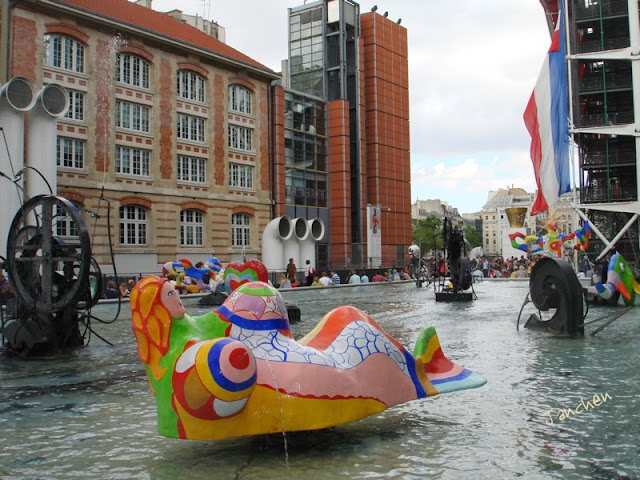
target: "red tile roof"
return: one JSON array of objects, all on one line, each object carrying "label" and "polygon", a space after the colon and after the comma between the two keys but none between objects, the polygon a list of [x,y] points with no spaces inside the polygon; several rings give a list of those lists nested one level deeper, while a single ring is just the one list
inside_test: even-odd
[{"label": "red tile roof", "polygon": [[273,70],[194,27],[185,23],[181,23],[165,13],[158,12],[140,5],[134,4],[127,0],[50,0],[44,3],[61,5],[109,19],[145,31],[173,39],[190,46],[209,51],[214,55],[224,57],[233,61],[242,63],[262,71],[270,76],[274,76]]}]

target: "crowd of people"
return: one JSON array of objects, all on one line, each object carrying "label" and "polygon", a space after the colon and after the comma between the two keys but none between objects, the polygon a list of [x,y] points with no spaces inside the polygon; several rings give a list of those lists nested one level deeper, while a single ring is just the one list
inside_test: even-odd
[{"label": "crowd of people", "polygon": [[343,277],[338,274],[337,270],[324,271],[319,274],[309,260],[305,261],[304,282],[299,282],[296,277],[297,269],[293,258],[290,258],[287,267],[286,272],[280,275],[278,281],[278,288],[292,288],[304,286],[321,287],[326,287],[344,284],[357,284],[375,282],[387,282],[405,280],[412,280],[410,273],[404,269],[399,270],[395,269],[390,269],[383,272],[375,272],[371,279],[364,270],[358,272],[354,269],[349,270],[347,274]]},{"label": "crowd of people", "polygon": [[113,280],[108,280],[106,288],[104,293],[103,298],[108,299],[113,299],[121,297],[128,297],[136,282],[132,277],[125,283],[120,283],[116,289],[116,282]]},{"label": "crowd of people", "polygon": [[531,273],[531,271],[539,256],[528,257],[523,255],[518,258],[513,256],[506,259],[498,256],[493,258],[483,257],[476,261],[476,269],[482,272],[484,277],[491,278],[527,278]]},{"label": "crowd of people", "polygon": [[[374,272],[371,277],[364,271],[349,270],[343,278],[334,270],[313,275],[313,270],[308,259],[305,268],[304,282],[297,282],[296,277],[297,270],[294,261],[290,258],[287,272],[280,275],[278,288],[293,288],[303,286],[313,286],[324,287],[345,284],[354,284],[374,282],[386,282],[415,279],[409,268],[403,269],[389,269],[382,271]],[[471,261],[472,271],[478,276],[489,278],[528,278],[538,257],[536,256],[528,257],[523,255],[519,257],[504,258],[499,256],[493,257],[482,257]],[[427,277],[447,276],[449,272],[447,263],[442,259],[438,260],[432,258],[426,261]]]}]

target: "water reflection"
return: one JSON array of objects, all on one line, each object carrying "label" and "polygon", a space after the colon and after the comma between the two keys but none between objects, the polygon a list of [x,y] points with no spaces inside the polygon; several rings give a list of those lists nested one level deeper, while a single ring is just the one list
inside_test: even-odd
[{"label": "water reflection", "polygon": [[[156,434],[155,402],[149,391],[126,317],[111,325],[96,325],[97,332],[115,345],[111,348],[94,337],[89,347],[65,359],[26,360],[7,358],[0,359],[0,478],[85,478],[197,479],[340,478],[465,479],[488,478],[640,478],[640,435],[638,366],[640,362],[640,311],[636,308],[596,336],[573,339],[514,329],[517,314],[526,294],[526,282],[485,282],[476,286],[478,301],[462,304],[435,303],[433,291],[410,284],[319,290],[284,294],[287,301],[301,307],[302,321],[291,326],[296,338],[308,333],[332,307],[349,303],[363,309],[411,350],[420,330],[429,325],[436,326],[447,355],[483,374],[489,382],[485,387],[405,404],[355,423],[321,431],[287,433],[287,453],[281,434],[210,442],[170,440]],[[562,420],[554,416],[551,426],[545,411],[574,408],[582,401],[607,392],[612,398],[605,403]],[[99,305],[94,313],[110,318],[114,306]],[[196,314],[207,311],[187,303],[189,312]],[[607,310],[592,311],[593,318],[606,315]]]}]

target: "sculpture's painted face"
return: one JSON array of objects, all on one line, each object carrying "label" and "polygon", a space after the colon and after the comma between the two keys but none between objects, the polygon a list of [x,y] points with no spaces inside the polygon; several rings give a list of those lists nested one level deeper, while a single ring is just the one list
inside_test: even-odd
[{"label": "sculpture's painted face", "polygon": [[160,300],[170,314],[172,318],[180,318],[184,316],[185,310],[178,293],[169,282],[164,282],[161,288],[160,295]]}]

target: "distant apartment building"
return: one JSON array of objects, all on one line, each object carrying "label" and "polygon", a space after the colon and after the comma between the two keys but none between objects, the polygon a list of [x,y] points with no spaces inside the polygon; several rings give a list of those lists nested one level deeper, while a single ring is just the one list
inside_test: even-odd
[{"label": "distant apartment building", "polygon": [[488,256],[502,256],[506,249],[505,246],[508,239],[507,233],[510,227],[509,220],[506,209],[511,208],[523,208],[527,209],[527,213],[525,217],[524,230],[529,234],[536,229],[535,222],[535,217],[529,217],[529,208],[533,205],[534,195],[528,193],[521,188],[510,188],[493,191],[488,192],[488,200],[482,208],[481,214],[482,218],[482,240],[483,253]]},{"label": "distant apartment building", "polygon": [[421,200],[417,199],[411,206],[411,212],[412,220],[421,220],[431,216],[436,216],[441,219],[445,217],[451,219],[452,224],[462,226],[465,221],[463,217],[459,213],[458,209],[439,199],[433,199]]},{"label": "distant apartment building", "polygon": [[[107,234],[110,233],[119,273],[158,272],[158,265],[183,257],[202,261],[214,254],[224,262],[260,256],[260,234],[272,214],[269,139],[271,82],[279,78],[272,70],[185,22],[126,0],[95,1],[83,0],[2,2],[1,65],[3,83],[16,76],[26,77],[37,89],[54,82],[67,88],[70,108],[58,122],[57,163],[57,192],[88,212],[98,212],[100,220],[84,215],[92,234],[92,253],[101,265],[110,265]],[[113,229],[107,233],[107,214]],[[112,207],[108,214],[105,198]]]},{"label": "distant apartment building", "polygon": [[[549,222],[555,221],[557,226],[557,234],[570,235],[577,227],[579,218],[573,206],[575,192],[570,192],[561,196],[558,202],[550,209],[542,214],[531,216],[530,213],[536,194],[527,192],[521,188],[509,188],[489,192],[487,201],[481,210],[482,223],[483,253],[489,256],[502,256],[521,255],[520,252],[511,251],[511,242],[507,234],[516,227],[526,235],[534,235],[541,236],[547,231]],[[523,222],[522,227],[513,223],[515,218],[513,209],[524,209],[524,215],[519,217]]]}]

